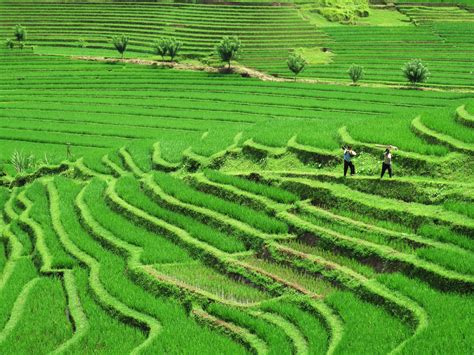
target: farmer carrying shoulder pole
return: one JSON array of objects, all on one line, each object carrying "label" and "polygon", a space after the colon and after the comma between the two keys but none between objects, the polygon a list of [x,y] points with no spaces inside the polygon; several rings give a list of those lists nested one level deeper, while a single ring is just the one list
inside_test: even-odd
[{"label": "farmer carrying shoulder pole", "polygon": [[353,163],[352,162],[352,157],[356,156],[356,152],[352,150],[352,146],[348,145],[350,146],[343,146],[342,148],[344,152],[344,177],[346,176],[348,168],[350,168],[350,172],[351,176],[355,174],[355,167]]},{"label": "farmer carrying shoulder pole", "polygon": [[382,178],[387,170],[388,170],[390,178],[392,177],[392,156],[391,151],[392,149],[396,150],[399,148],[389,145],[385,150],[382,164],[381,177]]}]

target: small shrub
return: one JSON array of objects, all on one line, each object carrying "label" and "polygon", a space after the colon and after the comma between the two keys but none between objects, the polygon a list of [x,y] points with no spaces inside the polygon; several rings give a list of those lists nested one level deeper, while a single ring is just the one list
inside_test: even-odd
[{"label": "small shrub", "polygon": [[87,41],[86,43],[85,39],[81,38],[78,41],[78,47],[83,48],[87,47]]},{"label": "small shrub", "polygon": [[352,64],[349,69],[348,72],[349,75],[353,83],[354,84],[355,84],[364,77],[364,70],[362,66],[354,64]]},{"label": "small shrub", "polygon": [[154,42],[153,46],[155,54],[156,54],[162,57],[162,61],[164,61],[164,58],[168,52],[169,45],[168,44],[169,40],[166,38],[163,37],[159,39],[160,40]]},{"label": "small shrub", "polygon": [[303,71],[306,65],[306,61],[302,56],[298,54],[293,53],[289,55],[287,62],[288,68],[293,72],[295,81],[298,74],[302,71]]},{"label": "small shrub", "polygon": [[409,82],[414,85],[425,82],[429,78],[430,74],[428,68],[424,65],[420,59],[414,59],[404,65],[402,69],[403,73]]},{"label": "small shrub", "polygon": [[14,31],[14,35],[16,39],[18,42],[22,42],[26,40],[27,34],[26,29],[21,25],[19,24],[15,26]]},{"label": "small shrub", "polygon": [[17,174],[23,173],[25,171],[29,169],[35,165],[35,160],[33,155],[26,155],[23,151],[19,151],[15,150],[12,154],[10,161],[14,168]]},{"label": "small shrub", "polygon": [[167,48],[169,56],[170,56],[171,60],[172,62],[179,51],[182,45],[182,43],[174,38],[171,38],[168,42],[168,48]]},{"label": "small shrub", "polygon": [[231,61],[237,58],[241,47],[241,43],[237,36],[227,37],[226,35],[217,45],[215,49],[218,55],[222,61],[228,63],[228,67],[230,70]]},{"label": "small shrub", "polygon": [[15,48],[14,47],[14,41],[10,39],[7,39],[5,43],[6,48],[11,49]]},{"label": "small shrub", "polygon": [[122,60],[123,59],[125,51],[126,51],[129,40],[129,39],[126,35],[122,34],[121,36],[117,36],[113,37],[112,41],[114,45],[117,50],[121,55]]}]

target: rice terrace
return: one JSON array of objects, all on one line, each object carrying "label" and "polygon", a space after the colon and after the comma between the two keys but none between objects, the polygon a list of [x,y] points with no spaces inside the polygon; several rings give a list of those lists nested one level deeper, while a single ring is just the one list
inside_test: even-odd
[{"label": "rice terrace", "polygon": [[0,0],[0,354],[474,354],[474,0],[288,0],[281,2],[266,0],[154,0]]}]

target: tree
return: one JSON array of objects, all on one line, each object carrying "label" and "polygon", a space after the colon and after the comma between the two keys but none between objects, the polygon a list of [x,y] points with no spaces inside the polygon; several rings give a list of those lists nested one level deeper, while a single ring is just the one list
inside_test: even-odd
[{"label": "tree", "polygon": [[126,50],[128,43],[129,39],[126,35],[122,34],[121,36],[117,36],[113,37],[112,41],[114,45],[117,50],[121,55],[122,60],[124,56],[124,53]]},{"label": "tree", "polygon": [[402,69],[403,73],[409,82],[413,85],[427,81],[430,75],[428,68],[424,65],[420,59],[413,59],[405,64]]},{"label": "tree", "polygon": [[352,64],[349,69],[348,72],[349,75],[354,85],[355,84],[359,81],[359,80],[363,78],[364,74],[364,70],[362,66],[354,64]]},{"label": "tree", "polygon": [[6,47],[9,49],[13,49],[14,47],[14,41],[10,39],[7,39],[5,43]]},{"label": "tree", "polygon": [[182,45],[182,43],[174,38],[171,38],[168,42],[168,53],[171,59],[172,62],[179,51]]},{"label": "tree", "polygon": [[26,30],[21,24],[17,24],[14,29],[14,35],[19,44],[19,46],[22,50],[24,46],[24,43],[22,43],[26,40],[27,34]]},{"label": "tree", "polygon": [[231,61],[237,58],[239,51],[241,47],[241,43],[237,36],[227,37],[226,35],[216,46],[216,51],[222,61],[228,63],[228,69],[230,69]]},{"label": "tree", "polygon": [[289,69],[293,72],[295,81],[298,74],[302,71],[303,71],[307,63],[305,59],[300,55],[299,54],[291,53],[288,58],[287,63]]},{"label": "tree", "polygon": [[153,46],[156,54],[162,57],[162,61],[164,61],[164,58],[165,56],[168,52],[169,45],[168,44],[169,40],[166,38],[162,37],[157,41],[155,41]]}]

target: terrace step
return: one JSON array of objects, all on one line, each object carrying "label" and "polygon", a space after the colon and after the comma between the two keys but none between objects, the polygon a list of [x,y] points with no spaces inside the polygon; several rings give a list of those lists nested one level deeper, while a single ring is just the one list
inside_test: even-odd
[{"label": "terrace step", "polygon": [[140,327],[147,329],[148,337],[145,341],[132,351],[136,353],[147,348],[158,336],[161,331],[161,325],[153,318],[130,308],[114,297],[109,293],[100,281],[100,263],[95,259],[80,249],[70,238],[68,233],[63,226],[61,220],[60,196],[53,182],[49,182],[47,186],[49,196],[52,222],[55,230],[66,250],[83,263],[88,266],[90,271],[89,278],[89,284],[91,288],[104,308],[129,320]]},{"label": "terrace step", "polygon": [[373,195],[352,190],[343,185],[327,183],[301,178],[283,178],[266,172],[266,176],[277,181],[281,182],[283,186],[291,191],[303,194],[302,198],[316,198],[315,202],[320,205],[328,203],[331,205],[335,203],[340,203],[343,205],[348,203],[352,204],[352,208],[360,208],[360,211],[365,211],[374,215],[379,215],[383,218],[388,218],[396,222],[407,223],[413,225],[419,225],[425,222],[435,222],[464,231],[469,235],[474,231],[474,221],[471,219],[457,213],[450,212],[439,206],[419,204],[414,202],[408,203],[400,200],[396,200]]},{"label": "terrace step", "polygon": [[144,188],[156,198],[160,204],[164,204],[171,209],[177,209],[177,211],[187,213],[200,220],[208,223],[210,222],[218,228],[224,226],[229,232],[238,231],[247,237],[249,242],[256,239],[283,239],[291,237],[291,236],[283,234],[269,234],[255,228],[246,223],[240,221],[216,211],[206,208],[183,202],[176,198],[166,193],[154,182],[152,177],[148,176],[144,181],[145,183]]},{"label": "terrace step", "polygon": [[205,302],[217,302],[231,306],[242,307],[251,307],[258,306],[261,302],[249,302],[247,303],[225,298],[224,296],[220,296],[210,292],[198,287],[194,286],[170,276],[160,272],[154,268],[150,266],[142,266],[141,269],[142,270],[155,280],[180,289],[184,291],[183,294],[191,294],[195,297],[197,297]]},{"label": "terrace step", "polygon": [[280,316],[276,314],[268,312],[253,311],[249,313],[256,317],[261,318],[267,321],[267,322],[272,323],[282,329],[288,337],[292,342],[294,349],[295,354],[309,354],[309,350],[307,342],[304,336],[298,328],[293,324],[287,320]]},{"label": "terrace step", "polygon": [[175,171],[179,169],[182,163],[170,163],[165,160],[161,157],[161,150],[160,143],[158,140],[153,146],[153,152],[152,159],[153,169],[162,171],[169,172]]},{"label": "terrace step", "polygon": [[140,177],[144,175],[144,172],[137,166],[129,152],[127,151],[125,147],[123,147],[119,149],[118,153],[120,157],[122,160],[124,166],[137,177]]},{"label": "terrace step", "polygon": [[469,127],[470,127],[474,128],[474,116],[469,113],[466,109],[465,105],[461,105],[463,106],[459,106],[456,110],[456,119],[461,123]]},{"label": "terrace step", "polygon": [[405,265],[409,272],[418,271],[423,278],[444,288],[470,292],[474,289],[474,276],[462,274],[455,271],[446,269],[443,267],[420,258],[415,255],[401,252],[384,245],[377,244],[369,241],[351,237],[311,223],[287,212],[281,212],[279,215],[286,221],[302,233],[307,232],[313,234],[315,238],[320,239],[331,245],[352,251],[356,256],[359,252],[364,258],[372,256],[388,262]]},{"label": "terrace step", "polygon": [[313,215],[322,215],[327,218],[342,222],[346,224],[354,227],[362,231],[373,231],[395,239],[404,239],[420,246],[429,246],[454,252],[463,255],[468,255],[470,252],[458,246],[453,244],[440,242],[414,234],[399,232],[371,224],[366,223],[333,213],[318,207],[311,205],[306,202],[298,203],[298,208]]},{"label": "terrace step", "polygon": [[124,169],[117,164],[112,161],[108,156],[109,155],[105,155],[102,159],[102,162],[111,169],[112,173],[115,177],[119,177],[123,175],[126,175],[127,173]]},{"label": "terrace step", "polygon": [[99,172],[97,172],[91,169],[84,164],[83,158],[79,158],[74,164],[74,166],[78,174],[87,177],[97,177],[103,179],[109,179],[113,176],[109,175],[106,175]]},{"label": "terrace step", "polygon": [[274,158],[278,158],[284,155],[287,151],[287,147],[272,147],[261,144],[256,142],[252,139],[249,139],[242,143],[242,151],[244,154],[248,154],[257,158],[258,159],[263,159],[269,157]]},{"label": "terrace step", "polygon": [[0,332],[0,344],[4,342],[15,328],[21,319],[23,315],[27,300],[31,293],[33,289],[40,280],[40,278],[36,277],[24,285],[21,292],[17,298],[11,311],[11,315],[3,329]]},{"label": "terrace step", "polygon": [[[454,165],[459,163],[459,160],[463,158],[459,153],[450,153],[442,157],[425,155],[417,153],[398,150],[396,152],[396,159],[399,164],[406,169],[413,172],[418,175],[432,174],[438,170],[442,170],[442,167],[452,163]],[[382,155],[385,148],[387,147],[369,143],[360,142],[352,138],[347,130],[346,126],[339,128],[338,133],[342,141],[357,147],[363,147],[365,151],[366,151],[380,159]]]},{"label": "terrace step", "polygon": [[317,163],[321,165],[333,165],[337,164],[340,160],[339,150],[337,152],[319,148],[309,146],[301,144],[297,142],[297,137],[295,134],[288,142],[287,147],[288,151],[295,153],[302,162],[306,164],[311,163]]},{"label": "terrace step", "polygon": [[413,335],[400,344],[393,351],[400,351],[410,339],[414,338],[420,333],[426,329],[429,323],[427,314],[425,310],[415,302],[399,293],[391,290],[374,280],[367,278],[351,269],[326,260],[318,256],[309,255],[275,243],[267,244],[267,250],[270,256],[276,260],[291,265],[296,268],[312,273],[321,275],[326,278],[337,282],[354,291],[363,297],[367,297],[372,300],[376,299],[380,299],[379,303],[393,310],[400,317],[411,325],[414,329]]},{"label": "terrace step", "polygon": [[74,335],[51,353],[57,355],[64,353],[71,347],[80,342],[88,333],[90,329],[90,325],[87,317],[82,307],[73,271],[68,270],[64,272],[64,287],[67,293],[68,307],[73,324]]},{"label": "terrace step", "polygon": [[203,309],[195,307],[191,312],[194,317],[203,322],[223,331],[233,337],[243,342],[251,349],[258,354],[268,354],[268,346],[265,341],[260,338],[252,332],[242,327],[226,321],[220,319],[204,311]]},{"label": "terrace step", "polygon": [[464,142],[452,137],[442,133],[439,133],[425,126],[422,122],[420,116],[417,116],[412,122],[412,129],[419,135],[428,141],[444,145],[454,150],[464,153],[472,155],[474,151],[474,145]]}]

